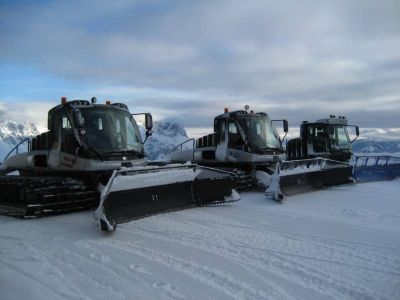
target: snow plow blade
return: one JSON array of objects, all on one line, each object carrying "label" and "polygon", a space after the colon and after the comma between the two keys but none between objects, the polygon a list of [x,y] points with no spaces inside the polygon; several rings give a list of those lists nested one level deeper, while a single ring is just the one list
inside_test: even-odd
[{"label": "snow plow blade", "polygon": [[354,165],[353,176],[355,180],[359,182],[368,181],[391,180],[400,177],[400,157],[388,156],[355,156],[354,161]]},{"label": "snow plow blade", "polygon": [[240,199],[239,195],[234,189],[236,182],[235,174],[223,171],[190,164],[191,165],[174,165],[162,167],[148,167],[132,168],[115,171],[101,195],[100,205],[96,212],[96,219],[98,219],[101,230],[106,231],[112,231],[116,229],[116,225],[122,223],[161,213],[197,206],[220,204],[234,202]]},{"label": "snow plow blade", "polygon": [[321,158],[314,158],[316,159],[311,159],[292,161],[286,161],[277,163],[275,172],[270,186],[266,191],[266,196],[278,201],[282,201],[288,196],[318,190],[325,187],[350,183],[354,182],[352,178],[352,166],[348,163]]}]

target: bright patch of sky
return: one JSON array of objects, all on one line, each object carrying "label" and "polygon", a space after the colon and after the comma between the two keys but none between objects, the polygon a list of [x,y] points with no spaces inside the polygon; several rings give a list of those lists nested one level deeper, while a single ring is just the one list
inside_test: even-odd
[{"label": "bright patch of sky", "polygon": [[41,99],[51,99],[57,96],[57,100],[63,92],[69,92],[73,91],[76,93],[81,88],[78,83],[73,83],[48,73],[42,72],[35,68],[30,66],[26,66],[18,64],[14,64],[0,63],[0,100],[6,100],[7,102],[16,101],[24,101],[28,102],[37,101]]}]

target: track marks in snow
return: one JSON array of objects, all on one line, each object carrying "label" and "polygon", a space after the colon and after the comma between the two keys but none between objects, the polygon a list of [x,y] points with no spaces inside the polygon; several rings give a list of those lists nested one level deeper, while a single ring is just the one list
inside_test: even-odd
[{"label": "track marks in snow", "polygon": [[[0,263],[24,277],[27,281],[39,286],[50,294],[63,298],[89,299],[82,292],[77,285],[75,285],[66,279],[64,275],[64,270],[57,268],[56,264],[54,264],[54,257],[45,250],[49,249],[42,249],[30,243],[26,242],[21,239],[16,238],[14,239],[9,239],[14,241],[14,245],[7,245],[14,250],[7,252],[7,255],[2,256]],[[42,280],[42,276],[48,279],[46,280]],[[23,254],[28,253],[27,256]]]},{"label": "track marks in snow", "polygon": [[[392,293],[395,286],[388,285],[387,280],[394,282],[400,277],[398,257],[384,255],[374,252],[340,246],[330,242],[326,237],[317,241],[315,236],[311,239],[298,239],[287,234],[283,235],[266,230],[261,233],[249,224],[234,223],[234,216],[226,220],[219,215],[217,219],[208,214],[200,215],[196,212],[195,214],[177,213],[173,216],[166,216],[154,222],[149,220],[134,226],[127,225],[120,228],[120,230],[153,238],[208,252],[212,255],[219,255],[224,259],[229,259],[240,265],[247,265],[249,269],[258,269],[266,276],[271,273],[304,288],[313,290],[319,294],[332,295],[337,297],[376,298],[378,294],[382,296],[387,293],[386,288]],[[274,289],[279,290],[279,282],[274,285]],[[195,215],[194,220],[190,218]]]},{"label": "track marks in snow", "polygon": [[[123,299],[127,298],[150,299],[294,299],[318,299],[325,298],[348,299],[400,299],[400,235],[397,227],[399,213],[398,202],[383,198],[378,204],[363,191],[361,200],[351,197],[323,203],[315,194],[293,199],[281,205],[266,201],[262,193],[243,193],[241,202],[225,207],[206,207],[160,215],[121,225],[113,235],[100,234],[95,224],[90,224],[91,212],[26,221],[0,217],[1,230],[0,237],[0,282],[5,273],[12,275],[0,292],[14,292],[24,298],[24,292],[11,288],[14,280],[42,291],[47,298],[75,299]],[[360,187],[355,186],[347,189],[345,194],[338,190],[328,191],[323,195],[345,195]],[[376,190],[373,184],[370,195]],[[33,295],[37,299],[44,295]]]},{"label": "track marks in snow", "polygon": [[242,299],[245,294],[247,298],[254,299],[269,299],[267,294],[259,290],[255,290],[250,286],[242,282],[237,280],[230,275],[225,273],[221,270],[207,265],[200,265],[188,260],[181,259],[175,256],[169,255],[141,246],[139,246],[130,242],[105,241],[100,243],[101,245],[125,251],[134,255],[138,255],[161,264],[195,278],[200,281],[205,283],[235,299]]}]

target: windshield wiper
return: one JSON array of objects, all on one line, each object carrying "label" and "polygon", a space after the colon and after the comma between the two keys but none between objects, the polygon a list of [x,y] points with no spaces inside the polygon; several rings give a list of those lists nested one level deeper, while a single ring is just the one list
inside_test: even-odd
[{"label": "windshield wiper", "polygon": [[88,152],[93,154],[98,157],[101,161],[104,161],[104,157],[93,147],[92,146],[88,146],[87,149]]},{"label": "windshield wiper", "polygon": [[145,155],[141,152],[131,149],[133,150],[123,150],[115,151],[103,152],[103,154],[117,154],[126,155],[131,154],[135,155],[139,158],[143,158],[144,156]]},{"label": "windshield wiper", "polygon": [[282,149],[281,148],[273,147],[267,147],[269,146],[266,147],[261,149],[266,150],[277,151],[281,151],[282,153]]}]

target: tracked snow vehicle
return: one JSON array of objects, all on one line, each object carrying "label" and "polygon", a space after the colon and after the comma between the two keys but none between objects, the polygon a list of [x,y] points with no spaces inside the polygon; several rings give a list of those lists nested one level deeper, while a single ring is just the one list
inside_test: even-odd
[{"label": "tracked snow vehicle", "polygon": [[[300,137],[287,141],[287,160],[296,160],[320,157],[338,161],[349,162],[352,155],[352,151],[351,144],[359,137],[359,130],[358,126],[348,124],[348,120],[344,116],[340,116],[337,118],[332,114],[328,119],[321,119],[314,122],[303,121],[300,128]],[[350,128],[355,128],[355,138],[351,139],[349,133]]]},{"label": "tracked snow vehicle", "polygon": [[[351,168],[347,162],[335,160],[336,157],[324,158],[318,155],[307,157],[298,157],[294,160],[287,161],[285,151],[282,144],[288,130],[288,122],[284,120],[271,120],[266,113],[262,112],[257,113],[250,111],[247,105],[244,110],[229,112],[226,108],[225,113],[214,118],[214,133],[208,135],[195,140],[189,140],[177,146],[170,154],[171,161],[176,162],[190,161],[203,165],[212,166],[237,172],[238,176],[238,189],[247,189],[254,183],[265,188],[267,196],[279,201],[283,200],[285,196],[318,189],[324,187],[348,182],[351,175]],[[281,122],[285,136],[280,137],[273,122]],[[193,142],[192,149],[185,149],[185,143]]]},{"label": "tracked snow vehicle", "polygon": [[[7,215],[23,217],[35,217],[84,209],[99,205],[96,215],[102,230],[114,230],[116,224],[158,213],[194,206],[205,205],[212,203],[225,203],[238,200],[238,195],[233,189],[236,179],[230,173],[190,164],[167,166],[149,166],[145,158],[142,142],[136,122],[125,104],[115,103],[97,104],[94,96],[91,101],[81,100],[68,101],[64,96],[61,104],[51,109],[48,115],[48,131],[28,140],[28,152],[18,153],[18,146],[14,149],[17,154],[10,153],[0,167],[0,213]],[[146,138],[151,134],[152,118],[150,114],[145,113]],[[4,175],[12,171],[18,171],[20,176]]]},{"label": "tracked snow vehicle", "polygon": [[[287,146],[287,159],[295,162],[300,159],[321,158],[321,165],[326,165],[335,161],[335,165],[338,165],[337,161],[342,161],[342,168],[335,169],[337,173],[335,176],[349,181],[356,180],[357,182],[383,180],[390,180],[400,176],[400,158],[386,155],[376,155],[372,156],[362,155],[353,155],[352,148],[352,144],[359,136],[359,130],[358,126],[348,124],[348,120],[343,116],[336,117],[332,114],[329,118],[319,120],[313,123],[305,121],[302,122],[300,130],[300,137],[288,141]],[[318,182],[318,176],[315,176],[314,181]],[[285,164],[290,165],[291,161]],[[290,182],[286,185],[290,186]]]},{"label": "tracked snow vehicle", "polygon": [[[290,195],[309,190],[318,189],[322,187],[343,184],[353,182],[352,174],[353,172],[353,166],[349,163],[352,156],[351,144],[359,135],[359,127],[354,125],[349,125],[347,119],[343,116],[336,117],[332,115],[326,119],[321,119],[314,122],[303,121],[300,128],[300,137],[288,141],[286,146],[287,160],[283,162],[280,162],[276,172],[286,174],[286,176],[281,176],[279,183],[279,188],[275,187],[271,187],[271,191],[277,192],[283,195]],[[292,171],[297,167],[305,164],[307,165],[303,172]],[[354,128],[356,138],[350,139],[349,128]]]},{"label": "tracked snow vehicle", "polygon": [[[282,145],[282,141],[273,122],[282,122],[285,134],[288,132],[288,122],[285,120],[271,120],[267,114],[263,112],[256,113],[252,111],[248,111],[249,107],[245,106],[246,110],[241,110],[229,112],[228,109],[214,119],[214,133],[202,137],[196,140],[189,140],[179,145],[172,150],[170,154],[170,158],[172,162],[181,162],[190,161],[201,165],[210,166],[234,172],[238,175],[238,189],[244,190],[250,188],[256,180],[256,175],[257,171],[265,173],[269,176],[274,172],[276,162],[281,161],[285,159],[285,153]],[[191,149],[185,149],[185,144],[190,142],[194,143]]]}]

